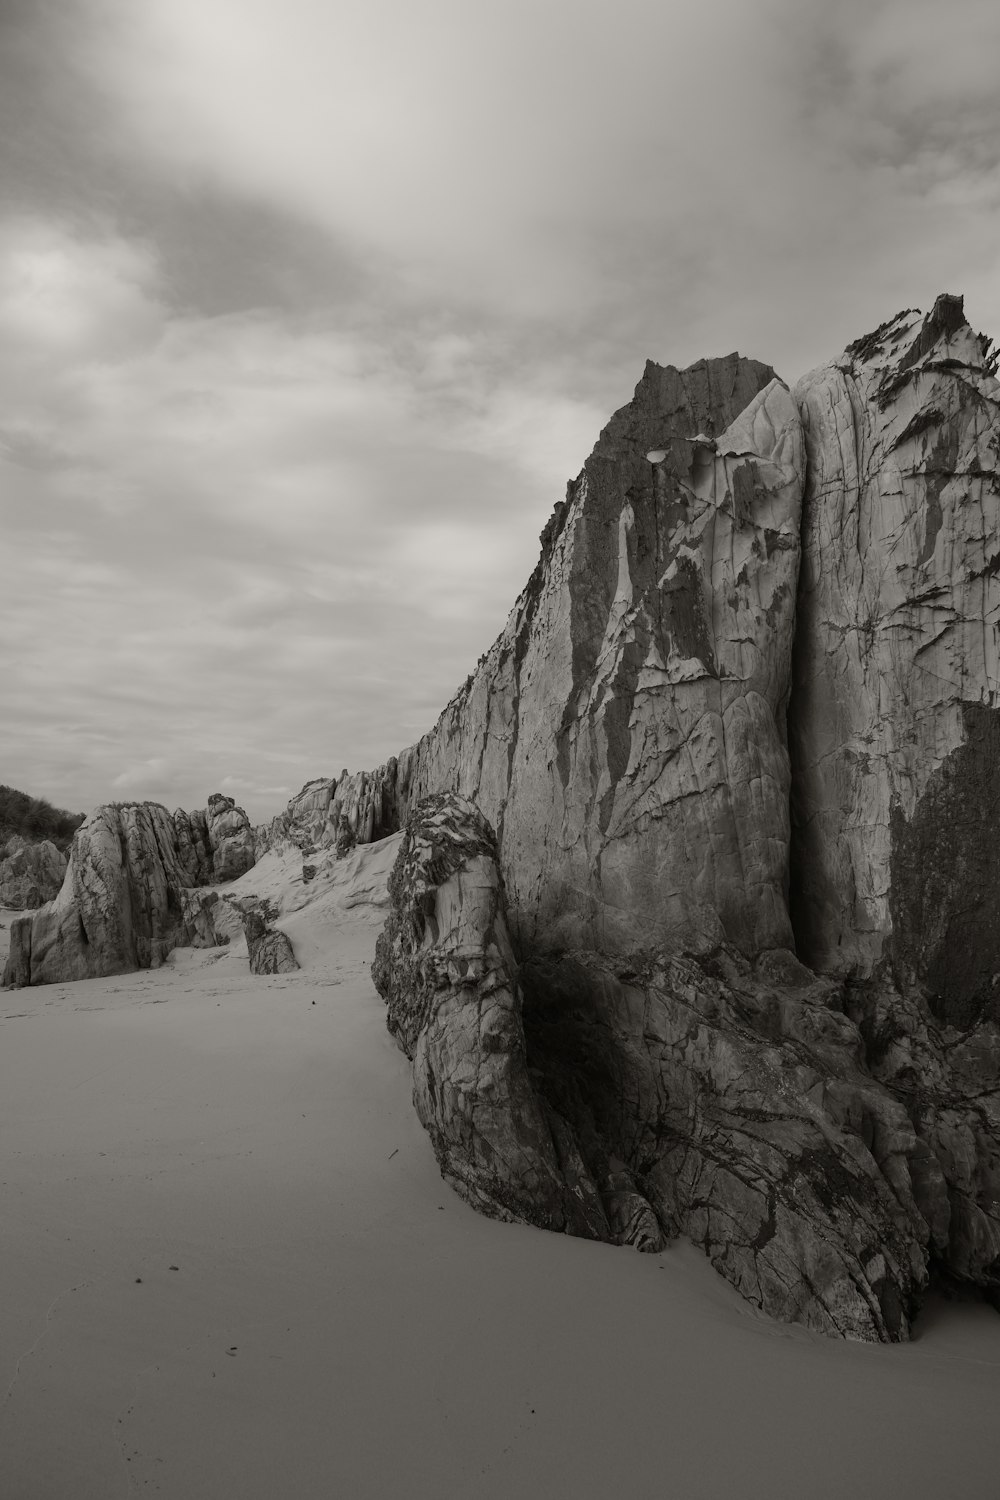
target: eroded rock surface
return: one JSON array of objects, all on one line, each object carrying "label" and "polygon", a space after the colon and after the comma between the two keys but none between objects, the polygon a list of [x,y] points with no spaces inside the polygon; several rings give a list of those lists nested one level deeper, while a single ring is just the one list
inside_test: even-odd
[{"label": "eroded rock surface", "polygon": [[[420,797],[452,788],[494,820],[514,948],[524,967],[504,969],[504,986],[523,986],[522,1026],[507,1038],[529,1081],[593,1185],[612,1239],[685,1232],[757,1306],[816,1328],[860,1338],[903,1339],[930,1273],[1000,1296],[1000,841],[1000,724],[997,699],[1000,554],[1000,392],[988,343],[966,325],[960,299],[941,297],[930,315],[903,313],[788,393],[766,368],[733,358],[679,372],[648,367],[632,403],[615,416],[544,533],[542,559],[500,638],[427,737],[374,774],[384,816],[421,818]],[[476,1079],[497,1066],[493,1043],[458,1021],[417,1102],[449,1177],[492,1212],[483,1161],[439,1075]],[[437,1000],[398,1017],[399,995],[444,995],[440,1015],[476,1017],[483,1002],[478,968],[436,970],[432,986],[393,972],[380,955],[391,1023],[415,1057]],[[793,634],[796,638],[790,776],[785,727]],[[410,920],[414,952],[436,949],[420,915]],[[521,1198],[516,1216],[546,1223],[545,1213]],[[433,911],[418,889],[405,909]],[[799,580],[799,519],[806,553]]]},{"label": "eroded rock surface", "polygon": [[1000,863],[996,830],[1000,813],[1000,645],[1000,392],[986,342],[967,325],[960,298],[942,296],[927,317],[909,310],[850,347],[838,361],[805,377],[795,389],[807,442],[808,466],[790,739],[795,769],[793,887],[797,938],[802,958],[825,972],[869,975],[889,948],[902,981],[923,986],[939,1018],[965,1026],[981,1014],[999,1015],[995,977],[1000,967]]},{"label": "eroded rock surface", "polygon": [[427,799],[409,817],[389,883],[390,914],[377,945],[372,979],[388,1004],[388,1028],[413,1062],[414,1104],[432,1142],[443,1176],[461,1195],[486,1214],[595,1238],[612,1238],[598,1192],[581,1159],[571,1132],[536,1092],[527,1068],[521,1013],[522,998],[506,923],[495,839],[482,814],[466,799],[444,795]]},{"label": "eroded rock surface", "polygon": [[11,924],[11,945],[3,983],[10,985],[33,985],[104,976],[159,966],[176,946],[214,946],[211,903],[202,893],[185,889],[186,877],[177,858],[174,823],[167,811],[155,803],[109,804],[91,814],[75,835],[63,884],[55,900]]},{"label": "eroded rock surface", "polygon": [[300,967],[287,934],[267,921],[259,909],[252,907],[240,913],[247,944],[250,971],[256,975],[270,975],[297,971]]},{"label": "eroded rock surface", "polygon": [[627,952],[656,943],[699,952],[727,939],[749,952],[792,941],[786,905],[789,771],[783,720],[790,679],[804,456],[798,413],[787,390],[768,367],[735,355],[679,370],[649,364],[631,402],[614,416],[544,532],[542,556],[504,631],[429,735],[382,769],[381,805],[400,816],[426,793],[452,788],[475,800],[496,829],[514,929],[520,941]]},{"label": "eroded rock surface", "polygon": [[16,909],[35,908],[51,900],[58,892],[65,876],[67,857],[49,840],[31,844],[17,836],[8,841],[5,857],[0,862],[0,906]]}]

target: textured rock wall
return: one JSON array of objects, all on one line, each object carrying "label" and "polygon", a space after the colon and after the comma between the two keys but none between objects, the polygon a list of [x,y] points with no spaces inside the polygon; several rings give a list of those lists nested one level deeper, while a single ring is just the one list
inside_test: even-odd
[{"label": "textured rock wall", "polygon": [[12,925],[11,947],[3,982],[8,985],[44,984],[158,967],[175,946],[212,946],[216,940],[210,913],[211,904],[192,887],[234,880],[252,866],[255,858],[254,832],[245,813],[231,799],[215,793],[204,811],[170,813],[157,803],[107,804],[91,814],[75,835],[59,893],[33,915]]},{"label": "textured rock wall", "polygon": [[998,1014],[995,976],[1000,968],[1000,866],[996,833],[1000,802],[1000,655],[997,628],[1000,611],[1000,392],[986,344],[965,322],[961,299],[944,296],[927,316],[907,311],[854,345],[838,361],[805,377],[795,389],[806,438],[808,466],[790,739],[794,768],[794,916],[800,956],[822,971],[866,976],[890,950],[901,983],[923,986],[938,1017],[964,1026],[983,1013]]},{"label": "textured rock wall", "polygon": [[0,860],[0,906],[16,909],[35,908],[52,899],[58,892],[65,876],[67,857],[49,840],[34,844],[17,837],[8,842],[6,857]]},{"label": "textured rock wall", "polygon": [[656,943],[698,952],[726,939],[750,951],[792,941],[786,906],[789,774],[783,721],[790,677],[803,464],[800,422],[788,392],[768,367],[734,356],[678,370],[648,364],[631,403],[616,414],[543,535],[543,557],[496,643],[430,734],[383,770],[382,807],[399,818],[426,793],[452,788],[475,800],[496,829],[518,940],[626,951]]},{"label": "textured rock wall", "polygon": [[494,1217],[525,1221],[591,1238],[612,1238],[600,1198],[567,1129],[536,1093],[527,1070],[521,1012],[522,998],[506,923],[495,837],[479,811],[460,796],[441,795],[427,799],[411,814],[389,882],[390,915],[379,938],[372,973],[377,987],[388,1003],[388,1027],[413,1063],[413,1096],[417,1113],[429,1134],[445,1179],[474,1206]]},{"label": "textured rock wall", "polygon": [[176,946],[212,946],[215,941],[209,906],[199,893],[185,890],[186,878],[177,858],[174,823],[165,808],[147,803],[109,805],[95,810],[76,833],[64,882],[57,897],[32,915],[18,919],[11,927],[11,947],[3,983],[10,985],[43,984],[110,975],[159,966]]},{"label": "textured rock wall", "polygon": [[628,969],[592,952],[532,958],[520,972],[508,941],[495,840],[480,811],[461,797],[442,793],[411,811],[389,886],[391,911],[377,948],[373,978],[387,1002],[389,1028],[414,1062],[414,1102],[448,1182],[485,1213],[655,1251],[672,1233],[685,1232],[748,1299],[772,1314],[830,1333],[867,1339],[903,1339],[926,1276],[931,1234],[947,1237],[948,1199],[944,1174],[898,1100],[864,1072],[860,1032],[839,1007],[839,985],[814,978],[788,951],[774,950],[754,964],[727,946],[708,959],[654,958]]}]

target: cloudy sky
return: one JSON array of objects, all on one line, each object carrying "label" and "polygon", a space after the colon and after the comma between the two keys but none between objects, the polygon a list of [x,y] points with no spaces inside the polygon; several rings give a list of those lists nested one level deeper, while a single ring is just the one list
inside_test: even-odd
[{"label": "cloudy sky", "polygon": [[221,787],[260,820],[312,776],[376,764],[421,734],[497,633],[536,559],[538,533],[611,412],[629,398],[647,357],[679,365],[738,348],[792,380],[898,310],[962,291],[972,324],[1000,336],[1000,6],[986,0],[341,0],[0,0],[0,780],[78,811],[112,798],[147,798],[193,807]]}]

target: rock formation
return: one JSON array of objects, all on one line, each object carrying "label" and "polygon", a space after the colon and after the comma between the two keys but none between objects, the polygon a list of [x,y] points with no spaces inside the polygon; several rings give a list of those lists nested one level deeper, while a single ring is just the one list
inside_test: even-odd
[{"label": "rock formation", "polygon": [[224,883],[238,878],[254,865],[256,856],[254,831],[244,810],[236,805],[233,799],[217,793],[209,797],[207,808],[188,813],[179,808],[173,815],[178,857],[191,885]]},{"label": "rock formation", "polygon": [[3,979],[4,985],[34,985],[158,967],[175,946],[213,946],[216,940],[210,913],[211,901],[191,888],[234,880],[254,863],[254,834],[245,813],[229,798],[217,794],[210,797],[206,811],[169,813],[159,804],[108,804],[97,809],[76,832],[59,894],[33,915],[12,923],[10,952]]},{"label": "rock formation", "polygon": [[495,827],[518,941],[626,952],[655,943],[697,952],[727,939],[751,951],[792,942],[786,906],[789,772],[783,721],[790,680],[804,458],[799,418],[788,391],[768,367],[734,355],[679,371],[648,364],[631,403],[616,414],[543,534],[543,556],[500,637],[428,736],[398,758],[394,801],[400,816],[426,793],[451,788],[474,799]]},{"label": "rock formation", "polygon": [[445,795],[427,799],[411,814],[389,884],[391,912],[377,945],[372,977],[388,1003],[388,1027],[413,1063],[415,1109],[431,1137],[445,1179],[475,1206],[496,1217],[521,1220],[593,1238],[611,1238],[601,1201],[565,1126],[537,1095],[528,1074],[521,1014],[521,994],[507,928],[494,836],[480,812],[464,799]]},{"label": "rock formation", "polygon": [[54,898],[61,886],[65,875],[67,858],[51,841],[46,840],[39,843],[30,843],[16,835],[7,842],[5,855],[0,861],[0,906],[16,909],[35,908]]},{"label": "rock formation", "polygon": [[165,808],[149,804],[113,804],[97,809],[76,833],[63,886],[55,899],[32,915],[13,922],[5,985],[54,983],[158,967],[176,946],[212,946],[216,941],[208,902],[200,893],[188,891],[175,849],[174,825]]},{"label": "rock formation", "polygon": [[902,1338],[926,1275],[927,1226],[948,1218],[943,1174],[900,1104],[864,1072],[858,1028],[839,1010],[840,986],[813,976],[786,950],[773,950],[753,964],[729,945],[707,958],[656,955],[628,968],[594,952],[537,955],[519,969],[507,935],[495,840],[479,810],[460,796],[431,796],[411,812],[390,883],[391,914],[378,943],[372,977],[388,1004],[388,1027],[414,1062],[414,1105],[431,1138],[446,1180],[484,1213],[653,1250],[678,1231],[688,1234],[747,1297],[770,1313],[830,1333],[872,1339]]},{"label": "rock formation", "polygon": [[[406,817],[412,849],[393,874],[393,913],[374,969],[395,1030],[415,1060],[415,1098],[448,1178],[484,1210],[551,1224],[559,1183],[514,1200],[469,1121],[470,1105],[504,1072],[494,1036],[477,1023],[491,984],[510,995],[502,1037],[518,1084],[504,1120],[488,1116],[501,1161],[537,1149],[541,1107],[564,1187],[603,1211],[609,1239],[635,1243],[682,1231],[759,1307],[817,1328],[861,1338],[903,1339],[930,1273],[1000,1298],[1000,932],[998,664],[998,395],[989,345],[966,325],[959,298],[941,297],[928,317],[905,312],[788,392],[766,368],[734,357],[679,372],[648,366],[633,402],[614,417],[544,533],[542,557],[504,632],[427,737],[372,775],[385,816]],[[453,853],[438,851],[420,798],[448,790],[470,800],[495,826],[500,875],[486,874],[489,833],[459,802],[429,802]],[[466,955],[501,943],[503,900],[465,896],[461,871],[476,890],[507,891],[512,948],[501,967]]]},{"label": "rock formation", "polygon": [[964,1026],[986,1012],[1000,1017],[995,976],[1000,969],[1000,847],[996,835],[1000,798],[1000,646],[1000,388],[983,344],[966,323],[959,298],[944,296],[928,318],[908,311],[848,348],[842,359],[805,377],[796,388],[809,453],[790,741],[795,764],[795,924],[802,957],[826,972],[869,975],[890,946],[900,977],[924,987],[937,1017]]},{"label": "rock formation", "polygon": [[287,934],[269,923],[260,909],[253,905],[240,912],[247,945],[250,970],[254,975],[269,975],[298,971],[299,966]]}]

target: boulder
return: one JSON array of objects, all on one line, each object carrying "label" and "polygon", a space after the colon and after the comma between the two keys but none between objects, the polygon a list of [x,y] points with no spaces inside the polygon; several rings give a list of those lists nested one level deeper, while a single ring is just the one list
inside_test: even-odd
[{"label": "boulder", "polygon": [[0,906],[16,909],[35,908],[53,899],[62,885],[67,865],[67,857],[50,841],[31,844],[19,837],[8,842],[6,855],[0,862]]},{"label": "boulder", "polygon": [[259,909],[252,907],[241,912],[243,928],[247,943],[250,971],[256,975],[270,975],[296,971],[300,968],[288,937],[284,932],[270,924]]},{"label": "boulder", "polygon": [[256,859],[254,831],[244,810],[236,805],[233,799],[217,793],[209,797],[205,815],[207,827],[207,840],[212,852],[211,882],[226,883],[237,879],[253,867]]},{"label": "boulder", "polygon": [[156,804],[106,804],[91,814],[75,835],[65,879],[57,897],[32,915],[14,921],[4,984],[33,985],[109,975],[159,966],[176,946],[213,946],[216,941],[209,902],[199,893],[186,890],[186,876],[177,859],[174,823],[166,809]]}]

